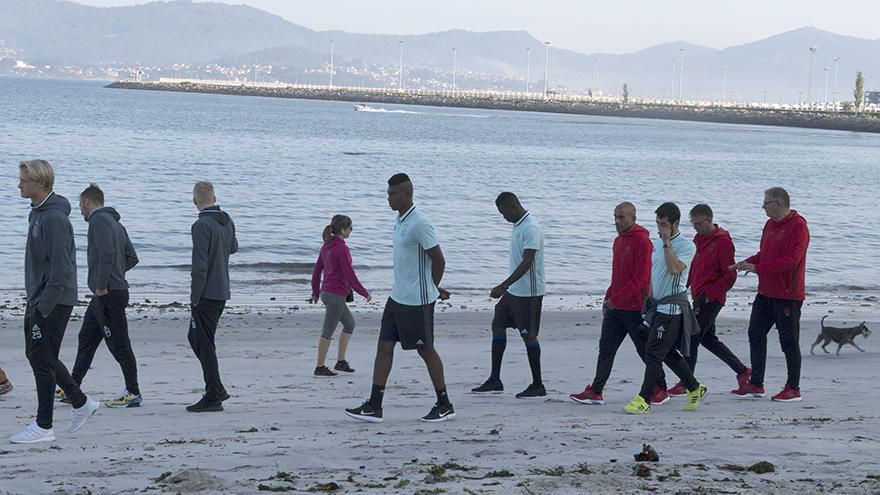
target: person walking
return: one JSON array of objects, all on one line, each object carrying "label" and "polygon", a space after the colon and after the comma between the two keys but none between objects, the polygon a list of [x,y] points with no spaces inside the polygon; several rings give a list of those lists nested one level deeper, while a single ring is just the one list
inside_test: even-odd
[{"label": "person walking", "polygon": [[503,384],[500,378],[500,371],[507,340],[506,334],[507,328],[518,329],[525,345],[533,382],[523,391],[516,394],[516,398],[544,398],[547,394],[541,375],[541,350],[538,338],[542,305],[544,294],[544,237],[540,226],[532,214],[525,209],[516,195],[511,192],[501,192],[496,199],[496,207],[506,221],[513,224],[509,249],[509,265],[510,275],[501,283],[491,290],[489,297],[500,300],[496,305],[492,322],[491,367],[490,377],[481,385],[471,390],[475,393],[503,392]]},{"label": "person walking", "polygon": [[325,316],[319,341],[316,367],[314,373],[315,377],[332,377],[338,374],[325,366],[325,360],[328,353],[332,337],[339,323],[343,324],[343,330],[339,340],[337,361],[333,369],[340,372],[354,373],[346,359],[346,351],[355,327],[355,321],[346,303],[354,290],[368,301],[372,300],[371,294],[360,283],[352,266],[352,258],[345,241],[351,234],[353,227],[351,218],[344,215],[334,215],[330,223],[325,228],[322,235],[324,243],[321,249],[312,273],[312,294],[309,302],[313,304],[320,300],[325,304]]},{"label": "person walking", "polygon": [[[613,210],[615,227],[618,234],[613,243],[611,283],[606,292],[603,304],[603,316],[595,376],[582,392],[570,394],[570,399],[581,404],[604,405],[603,390],[612,370],[617,351],[628,335],[640,359],[644,362],[649,330],[642,324],[642,310],[644,302],[650,291],[652,244],[648,230],[637,223],[637,209],[631,202],[622,202]],[[666,390],[665,376],[661,367],[660,384],[656,386],[650,400],[651,405],[661,405],[669,400]]]},{"label": "person walking", "polygon": [[226,303],[230,299],[229,256],[239,250],[234,223],[228,214],[217,206],[214,188],[210,182],[200,181],[195,184],[193,191],[193,201],[199,212],[198,218],[191,228],[192,241],[191,298],[191,318],[189,324],[188,340],[202,368],[206,392],[200,400],[186,408],[189,412],[214,412],[223,410],[222,402],[230,398],[221,380],[215,342],[216,329]]},{"label": "person walking", "polygon": [[[727,268],[734,263],[735,248],[732,238],[726,230],[713,223],[713,211],[708,204],[699,204],[690,209],[690,220],[696,233],[694,240],[696,250],[688,277],[688,284],[693,302],[693,310],[700,327],[700,333],[693,337],[690,344],[690,355],[684,357],[692,372],[695,371],[699,347],[704,347],[715,355],[734,371],[739,387],[747,383],[751,372],[729,348],[717,338],[715,321],[726,300],[727,293],[733,286],[736,280],[736,272]],[[683,382],[680,381],[668,391],[670,396],[681,396],[686,394],[687,390]]]},{"label": "person walking", "polygon": [[694,244],[679,232],[680,210],[673,202],[662,203],[655,211],[659,237],[655,242],[652,256],[651,295],[646,302],[643,317],[649,329],[648,340],[645,350],[645,373],[640,391],[624,409],[626,413],[641,414],[651,411],[650,399],[662,376],[662,364],[666,363],[687,387],[687,398],[686,411],[697,410],[708,389],[696,380],[686,362],[676,347],[683,343],[685,352],[692,335],[698,332],[699,328],[692,311],[687,295],[686,281],[695,250]]},{"label": "person walking", "polygon": [[138,263],[138,258],[124,226],[119,221],[121,216],[113,207],[104,207],[104,193],[96,184],[90,184],[80,195],[80,210],[85,220],[89,224],[87,237],[88,285],[93,294],[84,316],[78,338],[79,344],[72,374],[73,381],[81,385],[92,363],[95,354],[101,342],[105,341],[109,350],[120,366],[125,382],[125,389],[112,401],[106,402],[105,406],[119,408],[140,406],[143,401],[138,384],[137,363],[130,340],[126,311],[129,301],[129,286],[124,274]]},{"label": "person walking", "polygon": [[413,204],[413,185],[407,174],[399,173],[388,179],[388,205],[398,213],[393,234],[393,260],[394,280],[391,294],[383,312],[373,373],[373,382],[370,398],[358,407],[344,410],[347,415],[356,419],[371,422],[383,422],[382,404],[386,383],[391,371],[395,346],[399,341],[403,350],[416,350],[426,366],[436,393],[437,401],[428,414],[420,418],[427,422],[442,422],[456,417],[447,393],[442,361],[434,346],[434,307],[436,299],[447,300],[451,294],[439,286],[445,270],[445,259],[431,223],[426,215]]},{"label": "person walking", "polygon": [[22,197],[30,200],[31,206],[25,255],[25,285],[27,300],[24,329],[26,354],[34,374],[38,403],[36,422],[10,438],[11,443],[32,443],[55,440],[53,425],[54,393],[56,384],[61,387],[73,406],[68,434],[78,431],[99,408],[101,404],[83,393],[59,358],[59,352],[73,307],[77,302],[76,255],[73,229],[69,219],[71,208],[69,201],[53,191],[55,177],[53,167],[46,160],[30,160],[19,163],[19,187]]},{"label": "person walking", "polygon": [[764,192],[763,208],[769,218],[764,226],[758,253],[729,267],[736,270],[758,275],[758,290],[752,306],[748,332],[752,367],[750,381],[731,393],[740,398],[763,398],[767,347],[767,335],[772,327],[776,325],[787,368],[787,381],[782,391],[772,397],[772,401],[785,402],[802,401],[799,383],[801,367],[801,356],[799,341],[801,308],[805,297],[805,275],[806,255],[810,239],[810,235],[806,220],[797,211],[790,208],[790,197],[787,191],[780,187],[771,187]]}]

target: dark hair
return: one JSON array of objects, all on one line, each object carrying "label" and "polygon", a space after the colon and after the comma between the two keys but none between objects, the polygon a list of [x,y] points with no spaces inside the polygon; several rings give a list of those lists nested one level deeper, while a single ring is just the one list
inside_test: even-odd
[{"label": "dark hair", "polygon": [[519,202],[518,198],[514,193],[510,192],[501,192],[497,197],[495,201],[496,206],[501,206],[502,204],[506,206],[517,204]]},{"label": "dark hair", "polygon": [[710,206],[706,204],[696,204],[690,211],[690,216],[706,216],[710,221],[713,217],[713,212]]},{"label": "dark hair", "polygon": [[403,183],[407,182],[411,182],[411,181],[408,175],[404,173],[397,173],[388,179],[388,185],[393,186]]},{"label": "dark hair", "polygon": [[88,187],[84,189],[80,195],[80,197],[96,203],[100,205],[104,205],[104,194],[97,184],[91,182]]},{"label": "dark hair", "polygon": [[330,224],[325,227],[322,235],[324,243],[328,243],[344,229],[351,227],[352,221],[347,215],[334,215],[331,220]]},{"label": "dark hair", "polygon": [[765,195],[769,196],[773,200],[778,202],[781,206],[786,208],[790,207],[790,199],[789,195],[785,189],[781,187],[771,187],[765,191]]},{"label": "dark hair", "polygon": [[680,221],[681,215],[679,207],[675,203],[669,202],[665,202],[658,207],[655,211],[656,216],[659,218],[663,218],[667,219],[670,223],[674,224]]}]

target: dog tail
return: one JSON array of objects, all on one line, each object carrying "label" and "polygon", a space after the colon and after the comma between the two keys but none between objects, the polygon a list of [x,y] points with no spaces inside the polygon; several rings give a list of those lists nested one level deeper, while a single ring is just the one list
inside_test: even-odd
[{"label": "dog tail", "polygon": [[824,321],[828,316],[829,315],[824,315],[820,321],[820,325],[823,330],[824,330]]}]

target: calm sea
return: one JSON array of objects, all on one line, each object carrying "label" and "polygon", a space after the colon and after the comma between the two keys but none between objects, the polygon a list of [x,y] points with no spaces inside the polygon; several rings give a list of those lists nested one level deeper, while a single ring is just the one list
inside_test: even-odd
[{"label": "calm sea", "polygon": [[[756,251],[765,216],[761,206],[763,189],[780,184],[791,192],[793,207],[807,218],[813,234],[807,264],[808,291],[815,295],[860,295],[879,292],[880,210],[875,203],[880,185],[880,136],[832,131],[475,110],[378,105],[382,112],[356,112],[349,103],[103,89],[101,83],[0,78],[0,161],[5,169],[5,194],[0,195],[0,292],[21,291],[28,204],[16,190],[18,160],[40,157],[56,167],[56,191],[72,200],[83,294],[87,226],[76,209],[77,194],[90,182],[98,182],[128,228],[142,263],[128,275],[135,293],[185,299],[189,284],[190,225],[197,216],[190,197],[194,181],[204,179],[215,183],[219,202],[236,220],[241,249],[232,259],[235,297],[279,295],[301,301],[307,297],[311,268],[321,244],[321,230],[334,213],[351,215],[355,228],[349,243],[361,281],[381,297],[389,292],[391,281],[391,231],[395,215],[385,203],[386,178],[402,170],[414,178],[417,205],[430,216],[448,261],[444,285],[459,293],[482,294],[506,276],[509,226],[495,210],[494,199],[500,191],[515,191],[545,229],[548,292],[554,296],[601,294],[609,282],[614,205],[626,199],[638,205],[640,223],[655,232],[653,209],[663,201],[676,201],[685,212],[696,202],[708,202],[716,212],[716,221],[732,232],[741,258]],[[755,289],[754,276],[739,280],[735,289],[744,294]]]}]

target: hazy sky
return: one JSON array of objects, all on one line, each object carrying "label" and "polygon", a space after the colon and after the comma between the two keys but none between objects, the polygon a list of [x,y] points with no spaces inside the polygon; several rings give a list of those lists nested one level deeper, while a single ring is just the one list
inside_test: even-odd
[{"label": "hazy sky", "polygon": [[[221,0],[230,4],[246,4],[278,15],[290,21],[315,30],[342,30],[351,32],[393,34],[414,34],[459,28],[475,31],[510,30],[526,30],[539,39],[551,41],[555,46],[588,53],[602,52],[625,53],[668,41],[686,41],[714,48],[723,48],[757,40],[789,30],[810,25],[836,33],[871,39],[880,39],[880,0],[640,0],[618,1],[562,0],[525,1],[519,0],[446,0],[429,2],[408,0],[322,0],[317,2],[300,0]],[[115,6],[147,3],[143,0],[75,0],[79,3],[100,6]]]}]

